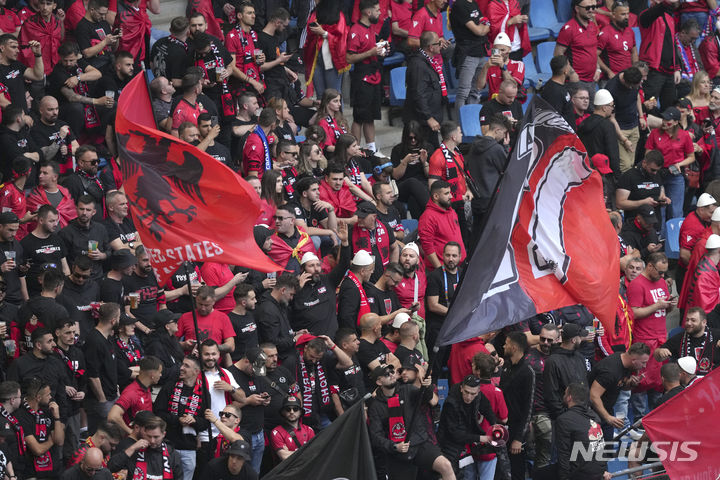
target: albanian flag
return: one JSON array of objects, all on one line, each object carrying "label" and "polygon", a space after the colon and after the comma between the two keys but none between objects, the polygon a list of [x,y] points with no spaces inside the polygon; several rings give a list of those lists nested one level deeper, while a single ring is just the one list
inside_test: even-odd
[{"label": "albanian flag", "polygon": [[282,270],[265,255],[254,241],[253,227],[260,210],[257,194],[241,177],[206,153],[187,143],[156,129],[148,89],[143,73],[135,77],[123,90],[119,98],[115,124],[125,191],[136,227],[148,252],[159,283],[164,284],[172,273],[185,261],[210,261],[242,266],[265,272]]},{"label": "albanian flag", "polygon": [[604,207],[602,179],[590,166],[584,146],[562,117],[540,98],[535,96],[523,120],[523,125],[505,173],[500,182],[486,224],[438,337],[437,345],[452,344],[517,323],[536,314],[575,304],[583,304],[600,320],[607,331],[613,331],[619,281],[619,253],[618,240]]},{"label": "albanian flag", "polygon": [[716,429],[720,422],[720,369],[715,369],[710,374],[699,380],[652,411],[642,419],[642,424],[659,458],[671,479],[696,480],[720,478],[720,463],[717,458],[720,447],[720,438]]}]

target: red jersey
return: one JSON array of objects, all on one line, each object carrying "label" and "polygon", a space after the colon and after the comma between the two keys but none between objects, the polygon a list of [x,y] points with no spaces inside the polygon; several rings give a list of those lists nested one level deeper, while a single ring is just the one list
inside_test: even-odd
[{"label": "red jersey", "polygon": [[[387,17],[388,19],[388,13],[391,7],[390,4],[395,4],[394,0],[379,0],[379,7],[380,11],[379,20],[376,24],[372,24],[369,28],[374,34],[379,35],[384,22]],[[351,15],[352,24],[357,24],[360,17],[359,6],[360,1],[355,1]]]},{"label": "red jersey", "polygon": [[699,47],[699,51],[703,65],[710,77],[710,78],[714,78],[720,70],[720,54],[718,45],[719,41],[716,35],[709,35],[704,38]]},{"label": "red jersey", "polygon": [[312,428],[300,423],[297,429],[293,430],[293,436],[291,436],[287,430],[285,425],[279,425],[273,429],[270,438],[270,442],[271,446],[274,451],[281,450],[282,448],[286,448],[291,451],[296,451],[299,447],[295,442],[297,441],[301,446],[310,441],[315,435]]},{"label": "red jersey", "polygon": [[682,161],[694,152],[694,147],[689,132],[678,128],[675,138],[671,137],[660,128],[651,131],[646,142],[646,150],[658,150],[663,154],[664,160],[664,167],[666,168]]},{"label": "red jersey", "polygon": [[509,36],[512,44],[512,51],[517,51],[522,50],[524,56],[531,52],[531,44],[529,38],[528,25],[524,23],[520,24],[507,25],[508,20],[513,17],[522,14],[517,0],[490,0],[485,8],[480,4],[480,12],[486,15],[490,21],[490,31],[488,35],[488,41],[492,45],[498,33],[503,32]]},{"label": "red jersey", "polygon": [[442,21],[443,21],[441,14],[433,15],[427,7],[426,5],[413,14],[408,36],[410,38],[419,38],[422,33],[426,31],[434,31],[440,38],[444,38],[444,33]]},{"label": "red jersey", "polygon": [[419,304],[419,308],[417,312],[420,317],[425,318],[425,304],[424,300],[427,283],[425,272],[420,263],[413,278],[408,278],[404,276],[400,282],[395,288],[395,292],[401,305],[406,308],[410,308],[413,303],[417,301]]},{"label": "red jersey", "polygon": [[187,312],[182,315],[178,321],[178,330],[175,337],[181,338],[198,340],[198,343],[210,338],[221,344],[227,339],[235,336],[234,330],[228,316],[224,313],[214,309],[209,315],[203,316],[198,313],[197,318],[198,328],[201,339],[196,338],[192,312]]},{"label": "red jersey", "polygon": [[255,31],[251,29],[249,32],[245,32],[239,25],[230,30],[226,36],[225,45],[228,51],[235,56],[237,69],[238,68],[249,77],[259,82],[264,85],[259,67],[255,61],[254,50],[256,49],[257,35]]},{"label": "red jersey", "polygon": [[14,33],[17,28],[21,26],[21,21],[19,17],[11,10],[0,6],[0,31],[7,33]]},{"label": "red jersey", "polygon": [[[710,9],[706,1],[707,0],[685,0],[679,3],[678,12],[682,13],[695,12],[702,12],[707,13]],[[700,25],[701,30],[706,26]]]},{"label": "red jersey", "polygon": [[318,121],[318,125],[324,130],[326,137],[324,141],[320,146],[323,149],[329,146],[334,146],[336,143],[340,135],[344,133],[348,133],[346,127],[338,122],[335,118],[328,115],[322,118]]},{"label": "red jersey", "polygon": [[[26,44],[31,40],[36,40],[41,43],[41,50],[44,69],[46,75],[49,75],[59,60],[59,55],[57,51],[63,40],[64,36],[62,26],[53,15],[49,22],[45,22],[39,14],[36,14],[26,20],[23,24],[21,28],[18,40],[19,44]],[[20,49],[20,54],[24,64],[31,68],[35,65],[35,58],[32,49]]]},{"label": "red jersey", "polygon": [[[358,22],[353,25],[350,29],[347,44],[347,51],[351,54],[360,54],[376,47],[376,34],[371,27]],[[380,67],[377,56],[373,55],[355,64],[356,75],[361,75],[363,81],[369,84],[375,85],[379,84],[381,80]]]},{"label": "red jersey", "polygon": [[[201,268],[201,275],[206,284],[216,288],[227,284],[234,276],[228,265],[214,262],[205,262]],[[214,308],[226,314],[230,312],[235,306],[233,295],[235,287],[233,287],[225,297],[216,301]]]},{"label": "red jersey", "polygon": [[[611,24],[611,17],[607,15],[598,14],[596,10],[595,20],[599,30],[601,30],[605,27]],[[637,15],[631,12],[629,12],[628,27],[632,28],[638,26],[637,21]],[[609,14],[610,12],[607,7],[598,8],[598,11],[603,11]]]},{"label": "red jersey", "polygon": [[144,386],[136,379],[124,389],[115,404],[119,406],[124,410],[123,419],[128,426],[139,411],[152,411],[153,407],[151,393],[151,389]]},{"label": "red jersey", "polygon": [[485,340],[479,337],[475,337],[452,345],[448,361],[448,365],[450,372],[451,385],[458,383],[466,376],[472,374],[472,359],[475,354],[480,352],[490,354],[485,345]]},{"label": "red jersey", "polygon": [[[488,90],[490,97],[499,91],[499,87],[503,80],[503,70],[499,67],[494,65],[489,67],[486,76]],[[519,85],[522,85],[524,81],[524,63],[521,61],[510,60],[506,66],[506,69]]]},{"label": "red jersey", "polygon": [[173,117],[172,125],[172,129],[178,129],[181,124],[185,122],[190,122],[197,126],[197,119],[200,114],[207,111],[203,108],[202,108],[200,103],[192,104],[182,97],[173,112],[172,119]]},{"label": "red jersey", "polygon": [[19,20],[20,18],[21,24],[23,23],[29,18],[34,15],[38,13],[38,12],[33,9],[29,6],[23,6],[17,13]]},{"label": "red jersey", "polygon": [[633,30],[629,27],[619,31],[614,25],[610,24],[602,29],[598,37],[598,42],[597,49],[601,51],[601,57],[606,65],[616,74],[632,66],[632,59],[631,52],[635,45],[635,38]]},{"label": "red jersey", "polygon": [[[651,282],[648,278],[641,274],[627,286],[627,291],[628,303],[633,307],[640,308],[649,306],[653,304],[658,300],[662,298],[668,298],[670,295],[667,287],[667,283],[662,278],[655,282]],[[666,323],[666,309],[660,309],[650,315],[650,316],[642,318],[635,316],[632,331],[633,342],[641,341],[644,339],[660,339],[664,342],[667,336]]]},{"label": "red jersey", "polygon": [[450,183],[453,195],[452,202],[461,201],[467,190],[466,182],[464,174],[464,158],[458,149],[451,151],[442,145],[430,156],[428,175],[432,178],[444,180]]},{"label": "red jersey", "polygon": [[[262,178],[264,171],[267,169],[265,163],[270,154],[269,150],[270,146],[269,141],[267,147],[268,151],[266,151],[266,147],[262,140],[257,132],[253,131],[248,137],[243,148],[243,158],[242,162],[243,176],[246,177],[251,174],[255,174],[258,178]],[[272,160],[270,157],[270,167],[272,167]]]},{"label": "red jersey", "polygon": [[684,220],[680,229],[680,247],[692,252],[694,247],[709,225],[701,220],[695,211],[692,211]]},{"label": "red jersey", "polygon": [[559,34],[557,40],[557,44],[567,47],[565,55],[569,58],[573,68],[577,73],[581,81],[592,82],[597,68],[598,30],[596,24],[591,22],[586,26],[581,25],[574,17],[564,25]]},{"label": "red jersey", "polygon": [[[24,193],[18,189],[14,183],[7,183],[0,191],[0,211],[4,212],[9,211],[14,212],[21,220],[27,212],[27,208],[26,199]],[[18,241],[28,234],[27,224],[22,224],[21,222],[16,237]]]},{"label": "red jersey", "polygon": [[392,23],[397,22],[399,27],[404,30],[409,31],[412,24],[412,17],[413,13],[411,4],[403,1],[403,2],[392,1],[391,3]]}]

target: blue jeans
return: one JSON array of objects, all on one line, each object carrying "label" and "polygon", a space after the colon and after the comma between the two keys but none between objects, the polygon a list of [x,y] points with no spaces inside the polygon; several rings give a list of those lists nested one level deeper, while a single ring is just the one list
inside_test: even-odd
[{"label": "blue jeans", "polygon": [[342,84],[343,74],[339,74],[337,70],[333,68],[326,70],[323,60],[322,52],[318,52],[316,64],[313,77],[313,84],[316,97],[320,98],[323,92],[327,89],[331,88],[337,90],[338,92],[342,92]]},{"label": "blue jeans", "polygon": [[[621,390],[616,402],[614,406],[614,414],[617,418],[619,416],[624,417],[624,428],[630,425],[630,422],[628,417],[629,403],[631,395],[630,390]],[[613,434],[617,435],[620,431],[619,429],[615,429]]]},{"label": "blue jeans", "polygon": [[471,91],[475,90],[476,80],[475,80],[478,73],[484,64],[488,61],[487,57],[476,57],[466,56],[458,69],[458,85],[456,95],[455,107],[459,113],[459,108],[465,105]]},{"label": "blue jeans", "polygon": [[195,471],[197,458],[197,454],[196,450],[178,450],[177,451],[180,457],[182,465],[183,470],[184,480],[191,480]]},{"label": "blue jeans", "polygon": [[671,199],[671,204],[667,206],[665,212],[666,216],[665,221],[675,218],[683,217],[683,207],[685,188],[685,181],[684,177],[681,173],[680,175],[669,175],[664,181],[665,195]]},{"label": "blue jeans", "polygon": [[264,450],[264,431],[260,430],[259,432],[251,435],[252,439],[251,444],[252,455],[251,464],[252,468],[258,473],[260,472]]},{"label": "blue jeans", "polygon": [[488,461],[477,461],[461,469],[457,480],[493,480],[497,463],[497,457]]}]

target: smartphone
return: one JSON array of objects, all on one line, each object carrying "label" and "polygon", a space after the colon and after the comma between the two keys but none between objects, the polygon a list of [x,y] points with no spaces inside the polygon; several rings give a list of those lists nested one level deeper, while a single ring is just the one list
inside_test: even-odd
[{"label": "smartphone", "polygon": [[119,28],[117,28],[112,31],[112,35],[116,36],[120,35],[121,32]]},{"label": "smartphone", "polygon": [[314,22],[309,23],[309,26],[312,27],[318,27],[320,26],[316,21]]},{"label": "smartphone", "polygon": [[491,53],[492,56],[501,56],[500,49],[496,48],[492,48]]}]

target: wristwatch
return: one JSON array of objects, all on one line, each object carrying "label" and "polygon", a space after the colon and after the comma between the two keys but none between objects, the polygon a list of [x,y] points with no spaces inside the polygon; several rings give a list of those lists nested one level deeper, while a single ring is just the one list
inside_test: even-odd
[{"label": "wristwatch", "polygon": [[233,387],[231,391],[231,394],[234,395],[236,393],[237,389],[238,388]]}]

